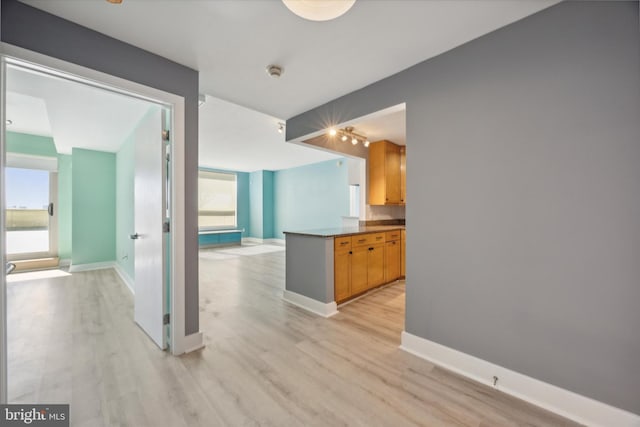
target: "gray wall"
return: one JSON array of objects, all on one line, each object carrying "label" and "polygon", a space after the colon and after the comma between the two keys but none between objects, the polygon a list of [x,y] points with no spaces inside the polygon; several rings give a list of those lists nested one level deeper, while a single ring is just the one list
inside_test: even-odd
[{"label": "gray wall", "polygon": [[185,97],[185,157],[185,213],[186,217],[185,238],[185,331],[187,335],[199,331],[198,305],[198,266],[197,199],[198,147],[198,72],[186,67],[102,34],[13,0],[1,0],[1,25],[0,40],[4,42],[152,87]]},{"label": "gray wall", "polygon": [[287,121],[288,140],[318,130],[321,117],[336,117],[345,121],[406,101],[409,155],[407,160],[408,226],[406,328],[408,332],[632,412],[640,413],[640,210],[640,44],[637,2],[565,2]]}]

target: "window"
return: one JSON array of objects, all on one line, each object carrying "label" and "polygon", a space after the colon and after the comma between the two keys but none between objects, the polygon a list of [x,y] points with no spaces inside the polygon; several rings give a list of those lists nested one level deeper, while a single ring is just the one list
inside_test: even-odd
[{"label": "window", "polygon": [[199,174],[198,189],[199,229],[213,229],[236,228],[236,223],[237,190],[236,177],[235,173],[229,173],[205,171],[200,170]]}]

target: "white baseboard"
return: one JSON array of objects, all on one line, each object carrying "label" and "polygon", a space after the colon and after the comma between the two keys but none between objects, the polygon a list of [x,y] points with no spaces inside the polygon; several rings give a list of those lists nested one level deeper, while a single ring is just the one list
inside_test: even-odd
[{"label": "white baseboard", "polygon": [[264,243],[264,240],[260,238],[250,237],[244,237],[240,239],[242,244],[246,243],[251,244],[260,244]]},{"label": "white baseboard", "polygon": [[112,261],[108,261],[106,262],[91,263],[83,264],[71,264],[69,267],[69,272],[73,273],[74,272],[88,271],[95,270],[113,268],[116,262]]},{"label": "white baseboard", "polygon": [[283,290],[283,299],[288,302],[313,313],[326,318],[338,314],[336,302],[324,303],[288,290]]},{"label": "white baseboard", "polygon": [[203,339],[203,332],[198,332],[184,337],[183,342],[183,346],[185,350],[184,353],[189,353],[200,349],[205,347]]},{"label": "white baseboard", "polygon": [[[530,377],[423,338],[402,331],[401,344],[401,349],[464,376],[545,409],[572,420],[590,426],[615,427],[640,427],[640,416]],[[497,386],[493,385],[493,376],[498,377]]]},{"label": "white baseboard", "polygon": [[270,244],[283,246],[287,245],[285,239],[276,239],[274,238],[264,239],[252,237],[244,237],[241,239],[241,243],[246,244],[244,243],[251,244]]},{"label": "white baseboard", "polygon": [[270,239],[266,239],[264,242],[269,244],[281,246],[286,246],[286,240],[284,239],[280,239],[272,238]]},{"label": "white baseboard", "polygon": [[114,265],[114,269],[116,272],[120,277],[127,287],[132,294],[133,295],[135,295],[134,286],[134,281],[124,270],[117,262]]}]

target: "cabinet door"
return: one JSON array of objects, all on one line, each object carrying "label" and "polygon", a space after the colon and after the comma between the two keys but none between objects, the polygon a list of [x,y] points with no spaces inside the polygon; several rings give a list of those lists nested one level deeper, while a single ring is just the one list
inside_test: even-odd
[{"label": "cabinet door", "polygon": [[376,287],[385,283],[385,271],[384,273],[385,261],[384,253],[385,243],[377,245],[373,245],[367,248],[368,252],[367,267],[367,276],[368,288]]},{"label": "cabinet door", "polygon": [[398,279],[400,276],[400,269],[401,259],[400,248],[401,246],[399,240],[395,240],[385,243],[385,282],[391,282]]},{"label": "cabinet door", "polygon": [[369,246],[361,246],[359,247],[354,247],[351,252],[351,296],[366,291],[368,288],[368,262]]},{"label": "cabinet door", "polygon": [[401,186],[400,165],[401,167],[400,158],[400,147],[394,144],[386,143],[385,152],[385,168],[386,190],[386,195],[385,204],[401,204]]},{"label": "cabinet door", "polygon": [[343,249],[335,251],[334,260],[334,295],[335,301],[339,303],[343,301],[351,296],[351,249]]},{"label": "cabinet door", "polygon": [[386,197],[385,163],[385,155],[386,141],[372,142],[369,147],[369,153],[367,161],[368,181],[368,204],[373,205],[384,205]]}]

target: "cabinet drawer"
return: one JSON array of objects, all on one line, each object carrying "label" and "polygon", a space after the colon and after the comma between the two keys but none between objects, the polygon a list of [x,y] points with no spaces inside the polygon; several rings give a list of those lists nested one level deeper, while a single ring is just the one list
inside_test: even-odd
[{"label": "cabinet drawer", "polygon": [[348,237],[335,237],[334,240],[334,250],[345,249],[350,249],[352,244],[352,240],[351,236],[346,236]]},{"label": "cabinet drawer", "polygon": [[368,245],[383,243],[385,242],[385,233],[370,233],[357,235],[352,236],[352,246],[354,247]]},{"label": "cabinet drawer", "polygon": [[399,240],[401,236],[401,230],[393,230],[395,231],[390,231],[385,233],[385,239],[386,241],[390,241]]}]

